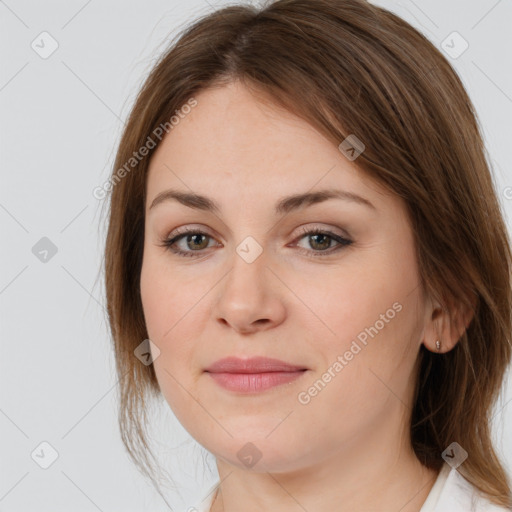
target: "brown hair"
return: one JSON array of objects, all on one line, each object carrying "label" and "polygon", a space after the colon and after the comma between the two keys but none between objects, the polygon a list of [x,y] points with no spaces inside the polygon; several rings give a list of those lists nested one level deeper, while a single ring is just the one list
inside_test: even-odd
[{"label": "brown hair", "polygon": [[[460,469],[463,476],[498,505],[512,507],[510,483],[492,443],[490,429],[492,408],[498,398],[511,357],[512,301],[510,240],[497,199],[475,111],[459,77],[441,53],[422,34],[394,14],[361,0],[278,0],[259,10],[248,6],[229,6],[206,15],[187,28],[155,65],[137,97],[120,142],[113,171],[119,170],[159,127],[163,125],[199,91],[239,80],[257,95],[302,117],[338,146],[351,133],[367,145],[355,164],[406,201],[413,227],[422,284],[425,292],[454,314],[457,307],[470,308],[474,313],[471,323],[451,352],[436,355],[421,345],[418,357],[418,376],[410,427],[411,443],[419,460],[427,467],[438,470],[444,462],[440,454],[455,440],[470,454]],[[153,365],[143,365],[134,355],[135,348],[147,337],[139,286],[143,250],[146,183],[150,154],[122,177],[112,181],[105,259],[106,297],[120,383],[120,427],[122,439],[133,461],[145,475],[152,475],[151,453],[145,431],[147,396],[160,394]]]}]

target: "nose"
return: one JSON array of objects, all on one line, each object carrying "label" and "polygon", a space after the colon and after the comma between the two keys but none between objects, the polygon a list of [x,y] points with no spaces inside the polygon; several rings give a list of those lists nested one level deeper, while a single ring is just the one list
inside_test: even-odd
[{"label": "nose", "polygon": [[231,268],[220,284],[220,292],[216,301],[213,312],[218,322],[233,329],[242,334],[247,334],[261,330],[265,330],[279,325],[285,319],[285,304],[284,299],[285,289],[280,279],[276,277],[277,270],[269,267],[269,260],[264,250],[254,261],[249,262],[234,251]]}]

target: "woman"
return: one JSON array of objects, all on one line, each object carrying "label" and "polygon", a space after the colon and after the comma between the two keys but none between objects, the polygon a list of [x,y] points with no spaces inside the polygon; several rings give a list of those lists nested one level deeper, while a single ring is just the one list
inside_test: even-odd
[{"label": "woman", "polygon": [[105,259],[107,301],[121,391],[120,423],[124,444],[142,471],[152,477],[154,467],[144,428],[147,396],[163,396],[187,432],[216,457],[219,481],[196,506],[205,511],[306,510],[431,512],[502,511],[512,507],[510,480],[492,444],[490,417],[511,358],[511,245],[497,199],[472,104],[452,66],[426,38],[394,14],[360,0],[278,0],[260,11],[245,6],[224,7],[194,23],[156,64],[137,98],[119,146],[111,182],[110,210]]}]

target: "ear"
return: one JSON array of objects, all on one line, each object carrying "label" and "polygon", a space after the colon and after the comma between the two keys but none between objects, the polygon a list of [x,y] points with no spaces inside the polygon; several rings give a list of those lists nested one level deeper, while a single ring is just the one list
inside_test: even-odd
[{"label": "ear", "polygon": [[[443,353],[448,352],[453,349],[469,326],[473,318],[477,299],[473,298],[471,308],[460,303],[455,303],[452,299],[448,299],[444,309],[438,301],[427,300],[426,309],[425,327],[422,342],[428,350],[438,353]],[[436,345],[436,341],[441,342],[439,350]]]}]

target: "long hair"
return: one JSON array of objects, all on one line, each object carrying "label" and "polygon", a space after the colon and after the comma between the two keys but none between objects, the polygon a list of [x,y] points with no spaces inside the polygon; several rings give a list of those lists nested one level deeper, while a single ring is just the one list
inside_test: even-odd
[{"label": "long hair", "polygon": [[[140,294],[140,278],[144,238],[146,183],[150,157],[161,138],[157,135],[172,128],[170,120],[202,90],[239,80],[261,99],[287,109],[311,124],[337,146],[352,133],[367,147],[354,164],[405,201],[412,224],[423,292],[438,300],[453,316],[460,307],[470,308],[474,318],[452,351],[438,355],[421,346],[418,354],[416,387],[409,431],[413,448],[422,464],[438,471],[443,463],[441,454],[454,440],[470,454],[460,469],[464,477],[498,505],[512,507],[510,481],[491,441],[491,417],[511,360],[512,302],[510,239],[499,205],[475,110],[456,72],[430,41],[398,16],[362,0],[277,0],[260,9],[248,6],[227,6],[205,15],[186,28],[154,65],[135,101],[119,145],[108,189],[110,204],[105,252],[105,272],[107,308],[119,379],[120,406],[119,423],[122,439],[133,461],[144,474],[151,476],[154,468],[146,431],[148,399],[160,393],[153,366],[142,364],[133,352],[147,336]],[[132,160],[146,146],[147,156]]]}]

